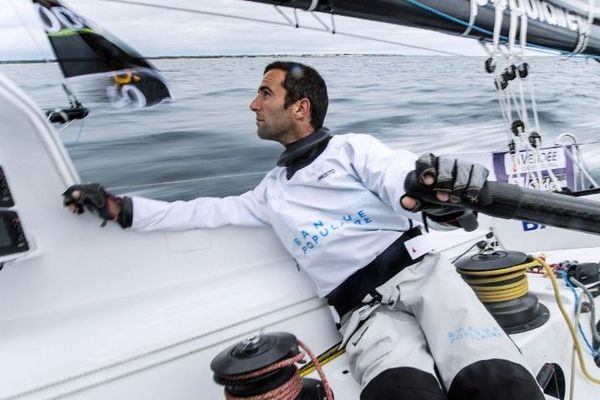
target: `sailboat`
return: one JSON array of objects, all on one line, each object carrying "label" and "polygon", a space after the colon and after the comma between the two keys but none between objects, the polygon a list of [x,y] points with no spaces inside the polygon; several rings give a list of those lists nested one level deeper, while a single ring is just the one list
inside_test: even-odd
[{"label": "sailboat", "polygon": [[[239,348],[251,349],[268,339],[288,344],[291,352],[297,352],[295,341],[279,331],[292,334],[310,347],[319,357],[329,385],[337,399],[358,399],[360,388],[349,374],[347,360],[338,347],[340,340],[326,304],[316,297],[308,280],[298,272],[294,262],[270,230],[233,227],[181,232],[134,233],[110,225],[101,230],[94,215],[74,218],[64,211],[58,195],[67,187],[81,180],[60,138],[33,100],[5,77],[0,75],[0,139],[0,378],[0,399],[111,398],[223,398],[223,388],[213,380],[224,350]],[[575,362],[571,332],[560,311],[561,306],[570,311],[581,307],[565,281],[557,283],[556,294],[552,280],[540,273],[528,273],[529,288],[524,305],[529,313],[512,312],[503,325],[528,360],[548,398],[594,399],[599,395],[597,343],[579,352],[585,369]],[[466,272],[472,267],[471,262],[513,252],[545,252],[545,262],[554,263],[564,259],[581,260],[561,269],[585,285],[595,305],[597,260],[600,256],[599,237],[570,228],[596,232],[597,226],[583,223],[599,214],[593,210],[578,216],[582,226],[560,220],[558,211],[526,215],[536,219],[514,221],[480,215],[480,228],[472,232],[436,233],[440,248]],[[411,25],[458,33],[484,40],[490,53],[486,65],[502,93],[503,79],[509,89],[519,83],[518,72],[523,61],[514,56],[504,69],[500,65],[511,42],[517,52],[518,34],[511,31],[511,10],[507,2],[503,9],[485,1],[457,1],[453,8],[438,10],[435,2],[383,1],[330,1],[261,1],[268,4],[293,5],[302,9]],[[507,129],[517,128],[512,149],[480,157],[497,180],[521,184],[526,187],[566,189],[593,197],[584,163],[578,162],[576,145],[544,148],[534,146],[535,118],[515,117],[515,100],[503,97]],[[548,2],[543,0],[523,2],[526,12],[512,18],[528,25],[527,43],[598,58],[593,10],[577,1]],[[597,321],[580,312],[576,316],[588,339]],[[319,385],[307,388],[303,398],[324,398]],[[300,371],[308,378],[322,379],[310,364]],[[528,12],[527,5],[538,12],[537,19]],[[549,15],[557,16],[555,25],[547,22]],[[517,75],[511,78],[513,60]],[[540,227],[554,223],[560,227]]]},{"label": "sailboat", "polygon": [[[171,100],[172,96],[165,80],[158,70],[134,50],[106,31],[95,27],[83,17],[56,0],[33,0],[33,6],[40,19],[64,77],[69,81],[83,80],[87,89],[92,95],[117,107],[141,108],[154,106],[162,102]],[[67,109],[54,109],[47,112],[50,121],[64,123],[87,116],[87,111],[67,86],[62,84],[72,106]]]}]

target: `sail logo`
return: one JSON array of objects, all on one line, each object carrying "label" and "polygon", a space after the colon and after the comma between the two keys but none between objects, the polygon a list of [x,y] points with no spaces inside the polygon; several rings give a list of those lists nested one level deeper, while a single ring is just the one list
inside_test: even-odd
[{"label": "sail logo", "polygon": [[[509,10],[519,10],[525,13],[530,19],[569,29],[573,31],[586,32],[588,29],[588,24],[581,16],[561,7],[555,5],[543,0],[508,0]],[[478,1],[479,6],[484,6],[491,2],[487,0]]]},{"label": "sail logo", "polygon": [[86,22],[83,18],[72,11],[61,6],[57,6],[49,8],[46,8],[39,4],[34,4],[42,22],[46,32],[51,33],[55,33],[65,28],[69,29],[78,30],[82,29],[86,27]]},{"label": "sail logo", "polygon": [[504,156],[505,173],[508,174],[524,173],[542,170],[562,168],[565,168],[567,164],[566,156],[562,148],[552,147],[553,148],[537,149],[534,151],[520,151],[514,154],[506,153]]}]

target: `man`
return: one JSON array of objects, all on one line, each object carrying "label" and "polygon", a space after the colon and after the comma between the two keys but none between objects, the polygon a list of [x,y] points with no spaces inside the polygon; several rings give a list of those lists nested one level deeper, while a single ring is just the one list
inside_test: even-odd
[{"label": "man", "polygon": [[[139,230],[209,228],[231,224],[251,226],[271,226],[291,255],[312,280],[318,295],[327,299],[344,339],[352,374],[362,386],[361,400],[516,399],[543,399],[541,392],[518,350],[450,265],[431,249],[420,229],[414,226],[413,219],[429,221],[433,226],[471,225],[475,217],[452,204],[462,201],[476,202],[488,173],[483,167],[428,154],[418,159],[410,152],[394,152],[372,136],[355,134],[331,136],[323,124],[328,104],[326,84],[314,69],[298,63],[274,62],[267,66],[256,97],[249,106],[256,115],[257,133],[261,139],[278,141],[286,147],[276,165],[253,191],[223,199],[199,198],[189,202],[163,202],[141,198],[116,197],[108,194],[98,185],[75,185],[65,192],[65,204],[80,214],[85,206],[94,209],[106,220],[117,220],[121,226]],[[433,189],[442,206],[407,196],[403,188],[406,176],[416,166],[419,181]],[[406,210],[426,212],[426,217]]]}]

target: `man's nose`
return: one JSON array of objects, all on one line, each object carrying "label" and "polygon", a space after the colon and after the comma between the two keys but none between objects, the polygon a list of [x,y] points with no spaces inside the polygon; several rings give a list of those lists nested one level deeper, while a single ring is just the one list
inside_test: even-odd
[{"label": "man's nose", "polygon": [[257,111],[258,107],[258,96],[257,96],[250,102],[249,107],[252,111]]}]

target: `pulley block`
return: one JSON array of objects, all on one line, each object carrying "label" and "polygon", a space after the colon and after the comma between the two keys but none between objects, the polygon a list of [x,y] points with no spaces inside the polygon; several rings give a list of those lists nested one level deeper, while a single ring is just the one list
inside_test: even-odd
[{"label": "pulley block", "polygon": [[496,68],[496,66],[494,58],[490,57],[485,62],[485,68],[486,72],[490,73],[490,74],[494,72]]},{"label": "pulley block", "polygon": [[517,75],[517,69],[515,65],[513,64],[512,64],[507,67],[502,75],[506,81],[511,81],[515,79]]},{"label": "pulley block", "polygon": [[541,137],[536,131],[532,131],[534,132],[531,132],[528,138],[529,142],[532,147],[536,148],[541,145],[542,141]]},{"label": "pulley block", "polygon": [[515,136],[520,136],[520,134],[525,132],[525,126],[523,122],[523,121],[516,119],[518,120],[513,121],[511,125],[511,130]]},{"label": "pulley block", "polygon": [[508,82],[503,74],[496,76],[494,81],[496,89],[499,90],[505,90],[508,86]]},{"label": "pulley block", "polygon": [[521,79],[523,79],[527,77],[528,75],[528,69],[529,67],[527,63],[521,63],[517,68],[518,74]]}]

